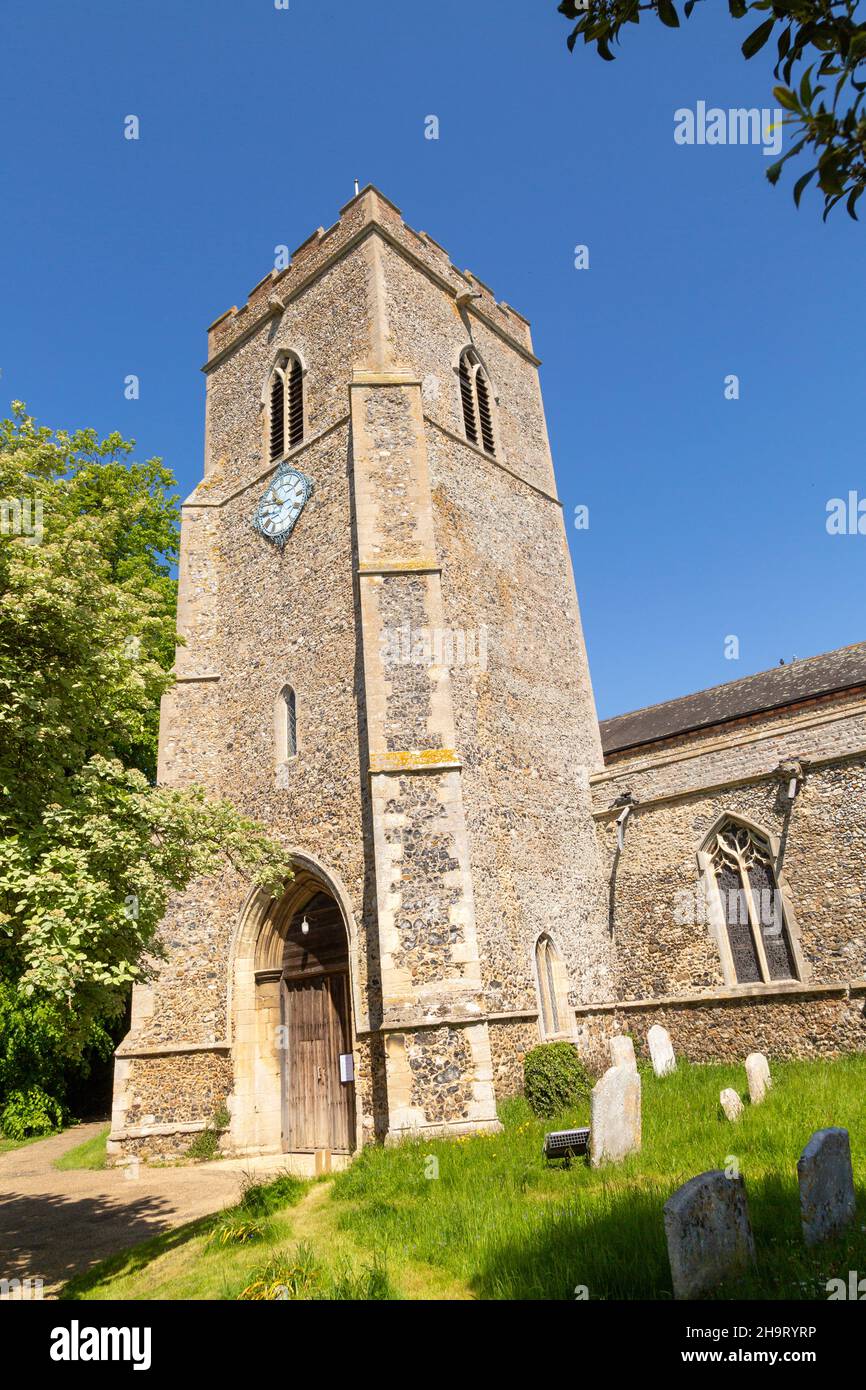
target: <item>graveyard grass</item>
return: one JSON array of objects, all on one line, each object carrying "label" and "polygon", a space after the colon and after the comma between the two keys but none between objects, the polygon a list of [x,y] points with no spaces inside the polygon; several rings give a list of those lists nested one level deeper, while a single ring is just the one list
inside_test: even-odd
[{"label": "graveyard grass", "polygon": [[[237,1244],[213,1239],[214,1222],[236,1222],[238,1210],[186,1231],[171,1232],[72,1281],[67,1298],[236,1298],[258,1280],[263,1289],[275,1271],[290,1272],[290,1298],[671,1299],[662,1205],[679,1186],[700,1172],[737,1163],[746,1185],[757,1256],[756,1272],[718,1290],[715,1298],[826,1300],[828,1280],[866,1272],[866,1055],[831,1061],[772,1064],[774,1086],[764,1104],[750,1107],[742,1065],[680,1066],[675,1074],[659,1080],[643,1065],[643,1150],[620,1163],[591,1170],[583,1160],[547,1166],[540,1153],[544,1130],[588,1123],[588,1105],[546,1122],[536,1120],[520,1097],[501,1105],[502,1134],[369,1149],[332,1181],[298,1186],[296,1205],[274,1212],[268,1228]],[[859,1214],[845,1236],[807,1251],[801,1236],[796,1162],[813,1132],[836,1124],[849,1129]],[[745,1099],[745,1113],[735,1125],[722,1117],[718,1092],[729,1085]]]}]

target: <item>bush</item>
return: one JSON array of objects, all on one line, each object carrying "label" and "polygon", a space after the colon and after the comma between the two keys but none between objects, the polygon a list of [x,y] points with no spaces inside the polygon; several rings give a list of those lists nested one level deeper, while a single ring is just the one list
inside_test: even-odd
[{"label": "bush", "polygon": [[6,1095],[0,1115],[0,1131],[7,1139],[18,1140],[49,1134],[61,1128],[63,1121],[63,1112],[61,1104],[36,1085],[25,1091],[11,1091]]},{"label": "bush", "polygon": [[524,1057],[524,1085],[526,1098],[535,1114],[544,1118],[549,1118],[588,1097],[593,1084],[573,1044],[563,1041],[543,1044],[531,1049]]},{"label": "bush", "polygon": [[208,1124],[192,1141],[186,1151],[186,1157],[199,1161],[212,1161],[220,1156],[219,1144],[222,1133],[228,1126],[230,1122],[230,1116],[226,1107],[225,1102],[221,1102]]}]

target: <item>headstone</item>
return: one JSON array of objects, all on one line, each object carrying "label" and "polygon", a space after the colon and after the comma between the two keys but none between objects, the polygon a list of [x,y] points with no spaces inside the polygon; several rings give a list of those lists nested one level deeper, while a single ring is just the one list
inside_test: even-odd
[{"label": "headstone", "polygon": [[743,1178],[729,1178],[719,1169],[696,1176],[676,1191],[664,1206],[664,1224],[675,1299],[698,1298],[710,1292],[723,1281],[744,1271],[754,1262],[755,1253]]},{"label": "headstone", "polygon": [[669,1034],[665,1028],[660,1025],[653,1025],[648,1032],[648,1044],[654,1072],[656,1076],[661,1077],[669,1074],[676,1070],[676,1058]]},{"label": "headstone", "polygon": [[848,1130],[832,1127],[817,1131],[810,1139],[797,1163],[803,1233],[806,1245],[813,1245],[837,1235],[855,1218],[856,1206]]},{"label": "headstone", "polygon": [[754,1105],[760,1104],[765,1099],[767,1092],[772,1084],[772,1080],[768,1061],[764,1054],[755,1052],[749,1055],[746,1059],[745,1066],[751,1102]]},{"label": "headstone", "polygon": [[590,1137],[590,1157],[592,1166],[596,1167],[605,1161],[617,1162],[641,1148],[641,1082],[636,1067],[620,1065],[609,1068],[591,1092]]},{"label": "headstone", "polygon": [[744,1105],[738,1093],[731,1088],[726,1088],[720,1092],[720,1104],[728,1120],[734,1122],[738,1120],[744,1111]]},{"label": "headstone", "polygon": [[633,1040],[630,1036],[622,1035],[617,1035],[609,1038],[609,1048],[612,1066],[630,1066],[636,1069],[636,1060]]}]

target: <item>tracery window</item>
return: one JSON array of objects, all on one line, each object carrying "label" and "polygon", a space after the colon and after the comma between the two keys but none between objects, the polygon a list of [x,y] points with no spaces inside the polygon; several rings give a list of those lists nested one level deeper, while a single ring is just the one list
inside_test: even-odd
[{"label": "tracery window", "polygon": [[720,902],[736,983],[757,983],[799,978],[782,896],[777,879],[773,852],[768,838],[755,829],[730,818],[718,828],[706,851]]}]

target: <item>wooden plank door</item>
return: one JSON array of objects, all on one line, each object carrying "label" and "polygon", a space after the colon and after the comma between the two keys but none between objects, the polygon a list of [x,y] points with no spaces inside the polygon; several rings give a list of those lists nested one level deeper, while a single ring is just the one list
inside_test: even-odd
[{"label": "wooden plank door", "polygon": [[284,981],[284,996],[287,1043],[285,1066],[284,1144],[287,1151],[298,1152],[326,1149],[345,1152],[353,1149],[354,1111],[353,1084],[340,1082],[340,1055],[350,1051],[347,976],[334,974]]}]

